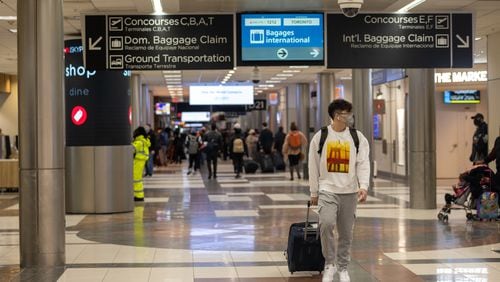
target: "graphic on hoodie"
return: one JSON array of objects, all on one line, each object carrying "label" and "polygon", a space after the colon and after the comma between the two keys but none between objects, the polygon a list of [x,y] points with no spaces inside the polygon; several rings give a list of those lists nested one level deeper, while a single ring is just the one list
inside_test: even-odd
[{"label": "graphic on hoodie", "polygon": [[349,173],[350,148],[350,143],[347,141],[331,141],[327,143],[327,152],[326,159],[328,172],[339,173]]}]

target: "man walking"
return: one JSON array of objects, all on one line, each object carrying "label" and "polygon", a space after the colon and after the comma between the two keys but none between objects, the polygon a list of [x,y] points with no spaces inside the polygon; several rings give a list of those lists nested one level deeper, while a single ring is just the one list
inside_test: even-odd
[{"label": "man walking", "polygon": [[[347,269],[350,259],[350,255],[357,202],[364,202],[367,197],[367,191],[369,184],[370,169],[369,154],[369,143],[362,133],[348,126],[353,124],[352,104],[342,99],[337,99],[330,104],[328,110],[332,123],[315,134],[311,141],[309,153],[309,179],[311,198],[311,203],[318,206],[322,252],[325,259],[325,266],[322,282],[332,282],[335,274],[338,270],[340,282],[349,282],[350,278]],[[338,244],[336,249],[335,239],[333,231],[336,226],[338,234]]]},{"label": "man walking", "polygon": [[217,178],[217,160],[219,152],[222,148],[223,144],[222,135],[217,130],[216,124],[212,123],[211,127],[211,131],[203,135],[203,140],[206,145],[204,151],[206,155],[207,160],[208,174],[209,172],[208,179],[211,179],[212,177]]}]

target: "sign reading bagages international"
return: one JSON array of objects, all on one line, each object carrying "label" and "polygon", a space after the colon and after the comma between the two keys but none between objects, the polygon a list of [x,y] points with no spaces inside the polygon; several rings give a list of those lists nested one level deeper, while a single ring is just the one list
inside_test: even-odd
[{"label": "sign reading bagages international", "polygon": [[234,15],[230,14],[218,14],[216,15],[86,15],[84,19],[85,57],[86,67],[99,70],[107,69],[148,70],[183,70],[206,69],[232,69],[234,65],[233,30]]},{"label": "sign reading bagages international", "polygon": [[436,14],[360,14],[353,18],[348,18],[341,14],[327,14],[328,53],[327,68],[334,68],[468,68],[473,66],[473,45],[474,39],[473,35],[472,14],[468,13],[440,13]]}]

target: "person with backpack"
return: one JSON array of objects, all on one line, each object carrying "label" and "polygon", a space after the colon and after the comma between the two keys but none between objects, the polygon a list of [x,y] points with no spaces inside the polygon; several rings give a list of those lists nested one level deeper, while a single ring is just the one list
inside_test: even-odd
[{"label": "person with backpack", "polygon": [[[350,127],[354,122],[351,103],[342,99],[336,99],[329,105],[328,110],[332,123],[315,134],[311,141],[309,149],[309,181],[312,205],[318,205],[320,235],[323,255],[325,259],[325,265],[322,282],[331,282],[337,270],[341,282],[349,282],[350,278],[347,269],[350,259],[350,255],[353,237],[353,232],[357,203],[366,201],[370,178],[369,143],[362,133]],[[336,227],[338,235],[338,243],[336,248],[334,233]]]},{"label": "person with backpack", "polygon": [[288,156],[288,158],[290,169],[291,180],[294,180],[294,176],[293,173],[294,169],[296,170],[298,179],[301,179],[299,164],[299,161],[302,160],[301,155],[304,156],[302,151],[302,147],[307,145],[307,139],[303,133],[299,131],[295,122],[292,122],[290,126],[290,132],[286,136],[284,140],[282,152],[284,157]]},{"label": "person with backpack", "polygon": [[211,179],[212,177],[217,178],[217,161],[219,153],[223,146],[223,141],[221,133],[217,131],[216,123],[212,123],[211,127],[211,131],[210,131],[203,136],[203,142],[206,144],[204,148],[204,152],[206,155],[208,171],[209,174],[207,179]]},{"label": "person with backpack", "polygon": [[185,144],[188,152],[189,158],[189,165],[187,175],[191,174],[195,175],[198,168],[199,169],[200,167],[199,162],[199,158],[200,148],[202,141],[201,137],[197,134],[195,130],[192,130],[190,134],[190,135],[187,136]]},{"label": "person with backpack", "polygon": [[235,178],[240,178],[242,170],[243,164],[243,159],[244,155],[248,155],[248,150],[242,133],[240,124],[236,123],[234,126],[234,135],[229,144],[229,149],[232,161],[233,159],[234,170],[236,174]]}]

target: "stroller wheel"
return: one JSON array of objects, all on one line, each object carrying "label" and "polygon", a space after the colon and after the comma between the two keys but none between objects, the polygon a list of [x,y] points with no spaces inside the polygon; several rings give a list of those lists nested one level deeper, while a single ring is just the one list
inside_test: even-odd
[{"label": "stroller wheel", "polygon": [[438,216],[438,220],[442,221],[444,216],[443,215],[441,212],[439,214],[438,212],[437,218]]},{"label": "stroller wheel", "polygon": [[468,213],[467,212],[466,217],[468,220],[472,220],[473,218],[473,217],[472,213]]}]

